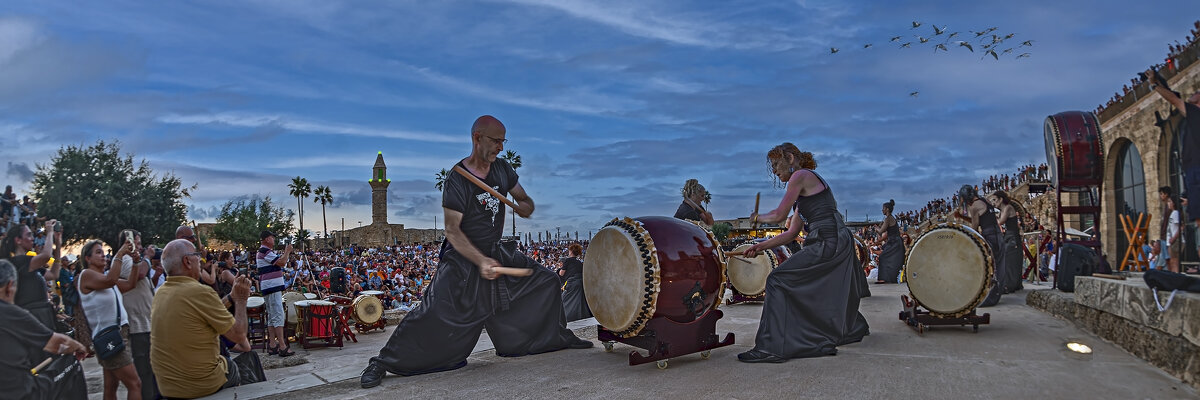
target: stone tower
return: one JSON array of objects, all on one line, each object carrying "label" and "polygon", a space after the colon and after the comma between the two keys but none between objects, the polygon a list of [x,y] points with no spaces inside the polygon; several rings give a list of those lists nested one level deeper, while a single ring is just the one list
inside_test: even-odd
[{"label": "stone tower", "polygon": [[382,152],[379,152],[373,167],[372,177],[369,183],[372,189],[372,224],[388,224],[387,219],[387,189],[390,184],[390,180],[386,178],[386,166],[383,159]]}]

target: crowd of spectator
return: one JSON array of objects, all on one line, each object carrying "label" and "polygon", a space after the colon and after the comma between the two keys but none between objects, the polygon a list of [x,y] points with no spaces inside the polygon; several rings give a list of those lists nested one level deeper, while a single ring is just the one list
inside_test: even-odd
[{"label": "crowd of spectator", "polygon": [[[1177,41],[1173,44],[1168,44],[1168,52],[1162,63],[1155,64],[1151,68],[1157,70],[1163,70],[1170,71],[1175,70],[1180,67],[1177,60],[1182,54],[1190,50],[1195,50],[1200,42],[1200,20],[1194,22],[1190,35],[1186,37],[1183,43]],[[1107,102],[1098,106],[1095,111],[1097,114],[1101,113],[1109,107],[1122,102],[1125,97],[1136,92],[1139,86],[1149,84],[1140,78],[1131,78],[1130,83],[1123,85],[1122,90],[1113,94]]]}]

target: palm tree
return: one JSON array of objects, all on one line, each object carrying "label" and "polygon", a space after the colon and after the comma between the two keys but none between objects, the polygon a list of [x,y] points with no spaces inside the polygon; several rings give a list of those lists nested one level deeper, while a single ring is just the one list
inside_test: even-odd
[{"label": "palm tree", "polygon": [[331,189],[327,186],[318,186],[314,192],[314,202],[320,203],[322,207],[322,212],[324,232],[322,237],[328,237],[326,214],[325,208],[327,204],[332,204],[333,200]]},{"label": "palm tree", "polygon": [[[512,167],[515,170],[521,167],[522,163],[521,156],[516,153],[512,150],[506,150],[504,154],[500,158],[508,162]],[[512,211],[512,235],[516,237],[516,219],[515,208]]]},{"label": "palm tree", "polygon": [[308,197],[312,192],[311,186],[307,180],[297,175],[288,186],[290,190],[289,194],[297,198],[299,219],[299,229],[303,232],[303,205],[302,200]]},{"label": "palm tree", "polygon": [[437,173],[435,175],[435,188],[439,191],[443,191],[444,187],[444,183],[448,176],[448,170],[442,169]]}]

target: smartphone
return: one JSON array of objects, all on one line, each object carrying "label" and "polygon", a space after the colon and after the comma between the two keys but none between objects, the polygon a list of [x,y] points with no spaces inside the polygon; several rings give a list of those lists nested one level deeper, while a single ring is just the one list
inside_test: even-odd
[{"label": "smartphone", "polygon": [[126,237],[127,241],[131,244],[131,247],[133,245],[135,241],[134,236],[132,231],[126,231]]},{"label": "smartphone", "polygon": [[60,221],[56,221],[53,229],[54,231],[59,233],[63,232],[63,223]]}]

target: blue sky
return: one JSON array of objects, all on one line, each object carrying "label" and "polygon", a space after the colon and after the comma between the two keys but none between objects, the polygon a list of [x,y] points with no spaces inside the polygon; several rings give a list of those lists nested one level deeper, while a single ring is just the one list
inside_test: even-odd
[{"label": "blue sky", "polygon": [[[332,188],[337,202],[327,210],[330,228],[370,221],[368,178],[376,151],[384,151],[391,180],[390,222],[428,229],[442,213],[432,177],[469,153],[469,126],[478,115],[493,114],[508,126],[508,147],[524,157],[520,180],[539,206],[533,220],[518,220],[517,230],[593,231],[612,217],[673,214],[684,180],[697,177],[714,194],[711,208],[718,219],[748,215],[757,191],[770,206],[782,195],[765,168],[765,151],[786,140],[814,153],[842,208],[854,219],[880,218],[880,204],[894,197],[898,210],[914,209],[963,185],[1045,159],[1041,126],[1044,116],[1066,110],[1092,110],[1146,66],[1163,60],[1169,43],[1183,40],[1200,12],[1197,2],[1155,2],[1152,8],[1127,2],[761,1],[384,1],[53,2],[8,0],[0,10],[0,157],[7,167],[4,181],[25,192],[30,171],[64,145],[116,139],[159,171],[170,171],[199,187],[187,201],[195,220],[212,221],[220,204],[238,196],[266,195],[294,208],[285,185],[296,175]],[[1016,48],[999,60],[985,59],[972,32],[995,26],[997,34],[1016,34],[999,48]],[[320,229],[320,205],[309,205],[305,226]],[[943,53],[932,48],[952,32],[961,32]],[[960,39],[976,43],[975,53],[953,44]],[[932,25],[949,29],[935,36]]]}]

